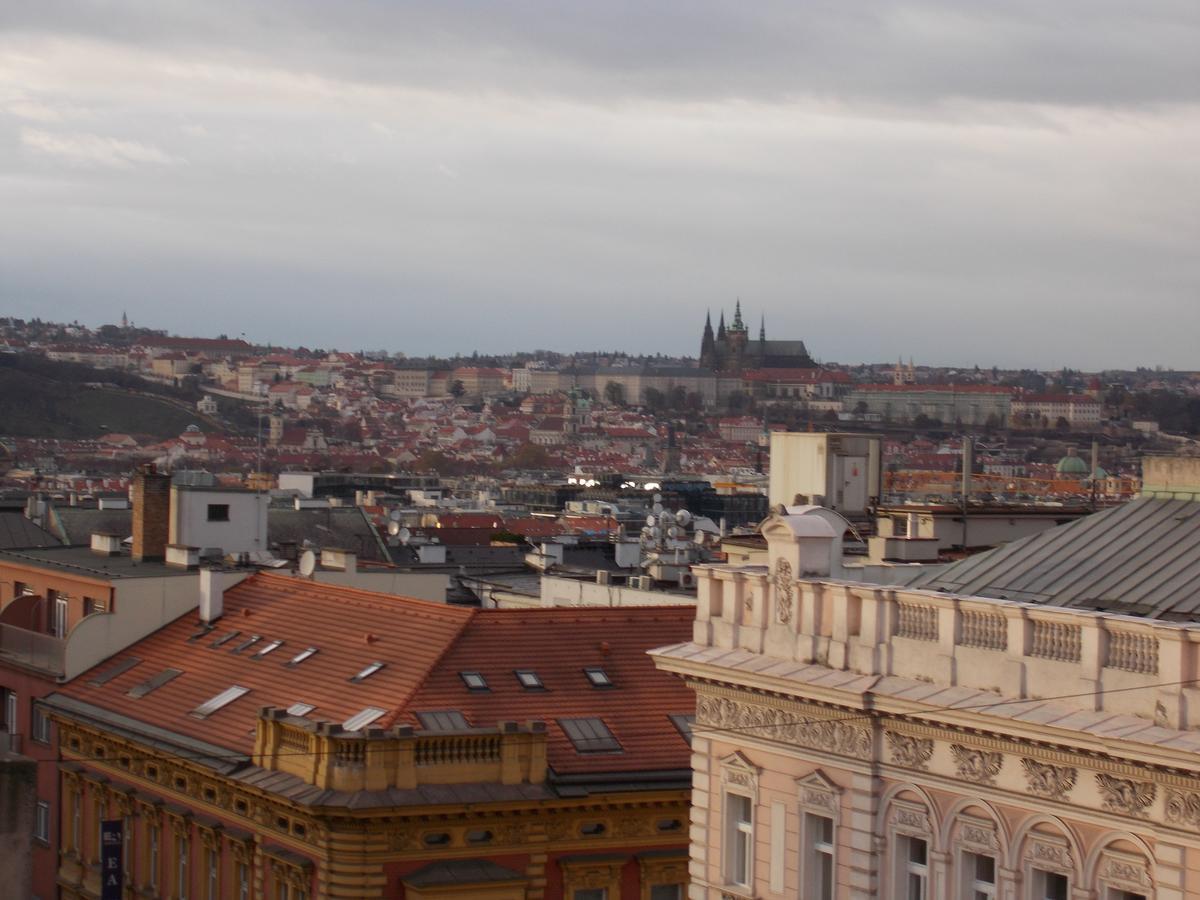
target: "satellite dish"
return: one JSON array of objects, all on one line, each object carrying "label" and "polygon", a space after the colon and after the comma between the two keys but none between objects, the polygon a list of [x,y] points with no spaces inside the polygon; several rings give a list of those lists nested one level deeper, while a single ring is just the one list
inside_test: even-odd
[{"label": "satellite dish", "polygon": [[306,578],[311,577],[316,568],[316,554],[311,550],[305,550],[301,556],[299,562],[299,569],[300,575]]},{"label": "satellite dish", "polygon": [[646,519],[647,526],[652,526],[657,523],[657,519],[655,515],[649,514]]},{"label": "satellite dish", "polygon": [[657,516],[663,512],[663,507],[661,503],[655,503],[652,507],[653,514]]},{"label": "satellite dish", "polygon": [[652,498],[653,503],[657,504],[661,504],[662,499],[662,495],[659,493],[655,493]]},{"label": "satellite dish", "polygon": [[402,544],[407,545],[411,537],[411,531],[405,527],[399,529],[397,535],[401,543]]},{"label": "satellite dish", "polygon": [[402,512],[398,509],[394,509],[389,513],[389,517],[392,522],[399,522],[402,517]]},{"label": "satellite dish", "polygon": [[656,540],[662,536],[662,532],[661,527],[655,526],[651,529],[651,536]]},{"label": "satellite dish", "polygon": [[394,519],[388,523],[387,530],[389,535],[394,536],[398,535],[401,529],[399,522]]},{"label": "satellite dish", "polygon": [[691,521],[691,513],[686,509],[681,509],[675,514],[675,519],[678,524],[682,526],[687,526]]}]

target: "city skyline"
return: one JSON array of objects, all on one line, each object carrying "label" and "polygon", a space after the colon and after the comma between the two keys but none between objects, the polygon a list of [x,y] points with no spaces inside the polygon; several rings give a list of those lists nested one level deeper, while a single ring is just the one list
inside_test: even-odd
[{"label": "city skyline", "polygon": [[1200,324],[1194,187],[1200,174],[1200,67],[1195,58],[1200,16],[1190,4],[1119,5],[1010,3],[984,11],[931,2],[860,6],[582,6],[573,9],[402,5],[253,4],[218,11],[206,6],[44,4],[7,13],[0,36],[0,203],[0,309],[11,315],[97,322],[115,309],[180,334],[242,334],[261,342],[400,350],[411,355],[596,347],[695,355],[697,321],[740,297],[751,324],[765,313],[769,335],[805,340],[819,360],[893,360],[1009,367],[1194,368],[1190,336]]}]

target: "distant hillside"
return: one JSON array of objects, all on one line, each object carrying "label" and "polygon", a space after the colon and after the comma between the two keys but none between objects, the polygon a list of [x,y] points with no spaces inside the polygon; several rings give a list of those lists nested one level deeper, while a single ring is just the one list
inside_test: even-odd
[{"label": "distant hillside", "polygon": [[[77,381],[61,381],[15,368],[0,366],[0,434],[32,437],[75,438],[97,437],[107,433],[147,434],[159,438],[176,436],[192,424],[211,430],[195,415],[165,399],[160,399],[118,388],[91,388]],[[104,373],[97,372],[97,381],[104,381]]]}]

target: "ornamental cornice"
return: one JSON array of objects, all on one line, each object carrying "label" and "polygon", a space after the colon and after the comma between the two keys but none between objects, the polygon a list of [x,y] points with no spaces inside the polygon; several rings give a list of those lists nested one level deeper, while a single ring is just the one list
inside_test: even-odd
[{"label": "ornamental cornice", "polygon": [[696,725],[736,732],[762,740],[815,750],[866,761],[872,757],[873,740],[870,725],[865,723],[851,724],[834,717],[806,712],[803,708],[788,708],[783,704],[773,704],[703,694],[697,698]]}]

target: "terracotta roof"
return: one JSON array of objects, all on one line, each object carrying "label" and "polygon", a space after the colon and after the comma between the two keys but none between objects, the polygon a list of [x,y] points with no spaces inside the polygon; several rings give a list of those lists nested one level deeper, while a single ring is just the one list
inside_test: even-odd
[{"label": "terracotta roof", "polygon": [[[694,697],[683,682],[658,672],[646,653],[652,648],[689,639],[694,610],[689,607],[616,609],[476,610],[334,586],[271,573],[258,573],[225,592],[225,614],[205,637],[188,641],[199,630],[196,613],[191,612],[63,686],[62,694],[136,720],[240,752],[252,751],[259,707],[312,703],[309,719],[341,723],[370,705],[389,711],[376,725],[416,722],[417,711],[460,710],[472,726],[493,726],[501,720],[546,720],[550,765],[558,772],[614,772],[686,769],[691,752],[668,716],[693,713]],[[621,753],[579,754],[557,722],[558,718],[601,716],[621,745]],[[250,691],[202,720],[191,716],[192,710],[237,684]],[[183,673],[137,699],[127,692],[170,667]],[[613,688],[593,688],[582,670],[586,666],[602,666],[613,681]],[[536,670],[546,690],[528,692],[516,681],[515,669]],[[132,657],[140,663],[99,686],[89,682]],[[482,673],[490,690],[470,691],[459,674],[465,670]],[[358,684],[349,680],[376,660],[385,665]],[[309,646],[319,651],[292,668],[285,664]],[[275,639],[285,642],[263,658],[253,656]],[[262,638],[239,654],[233,650],[253,634]],[[236,629],[240,635],[215,648],[213,642]]]}]

